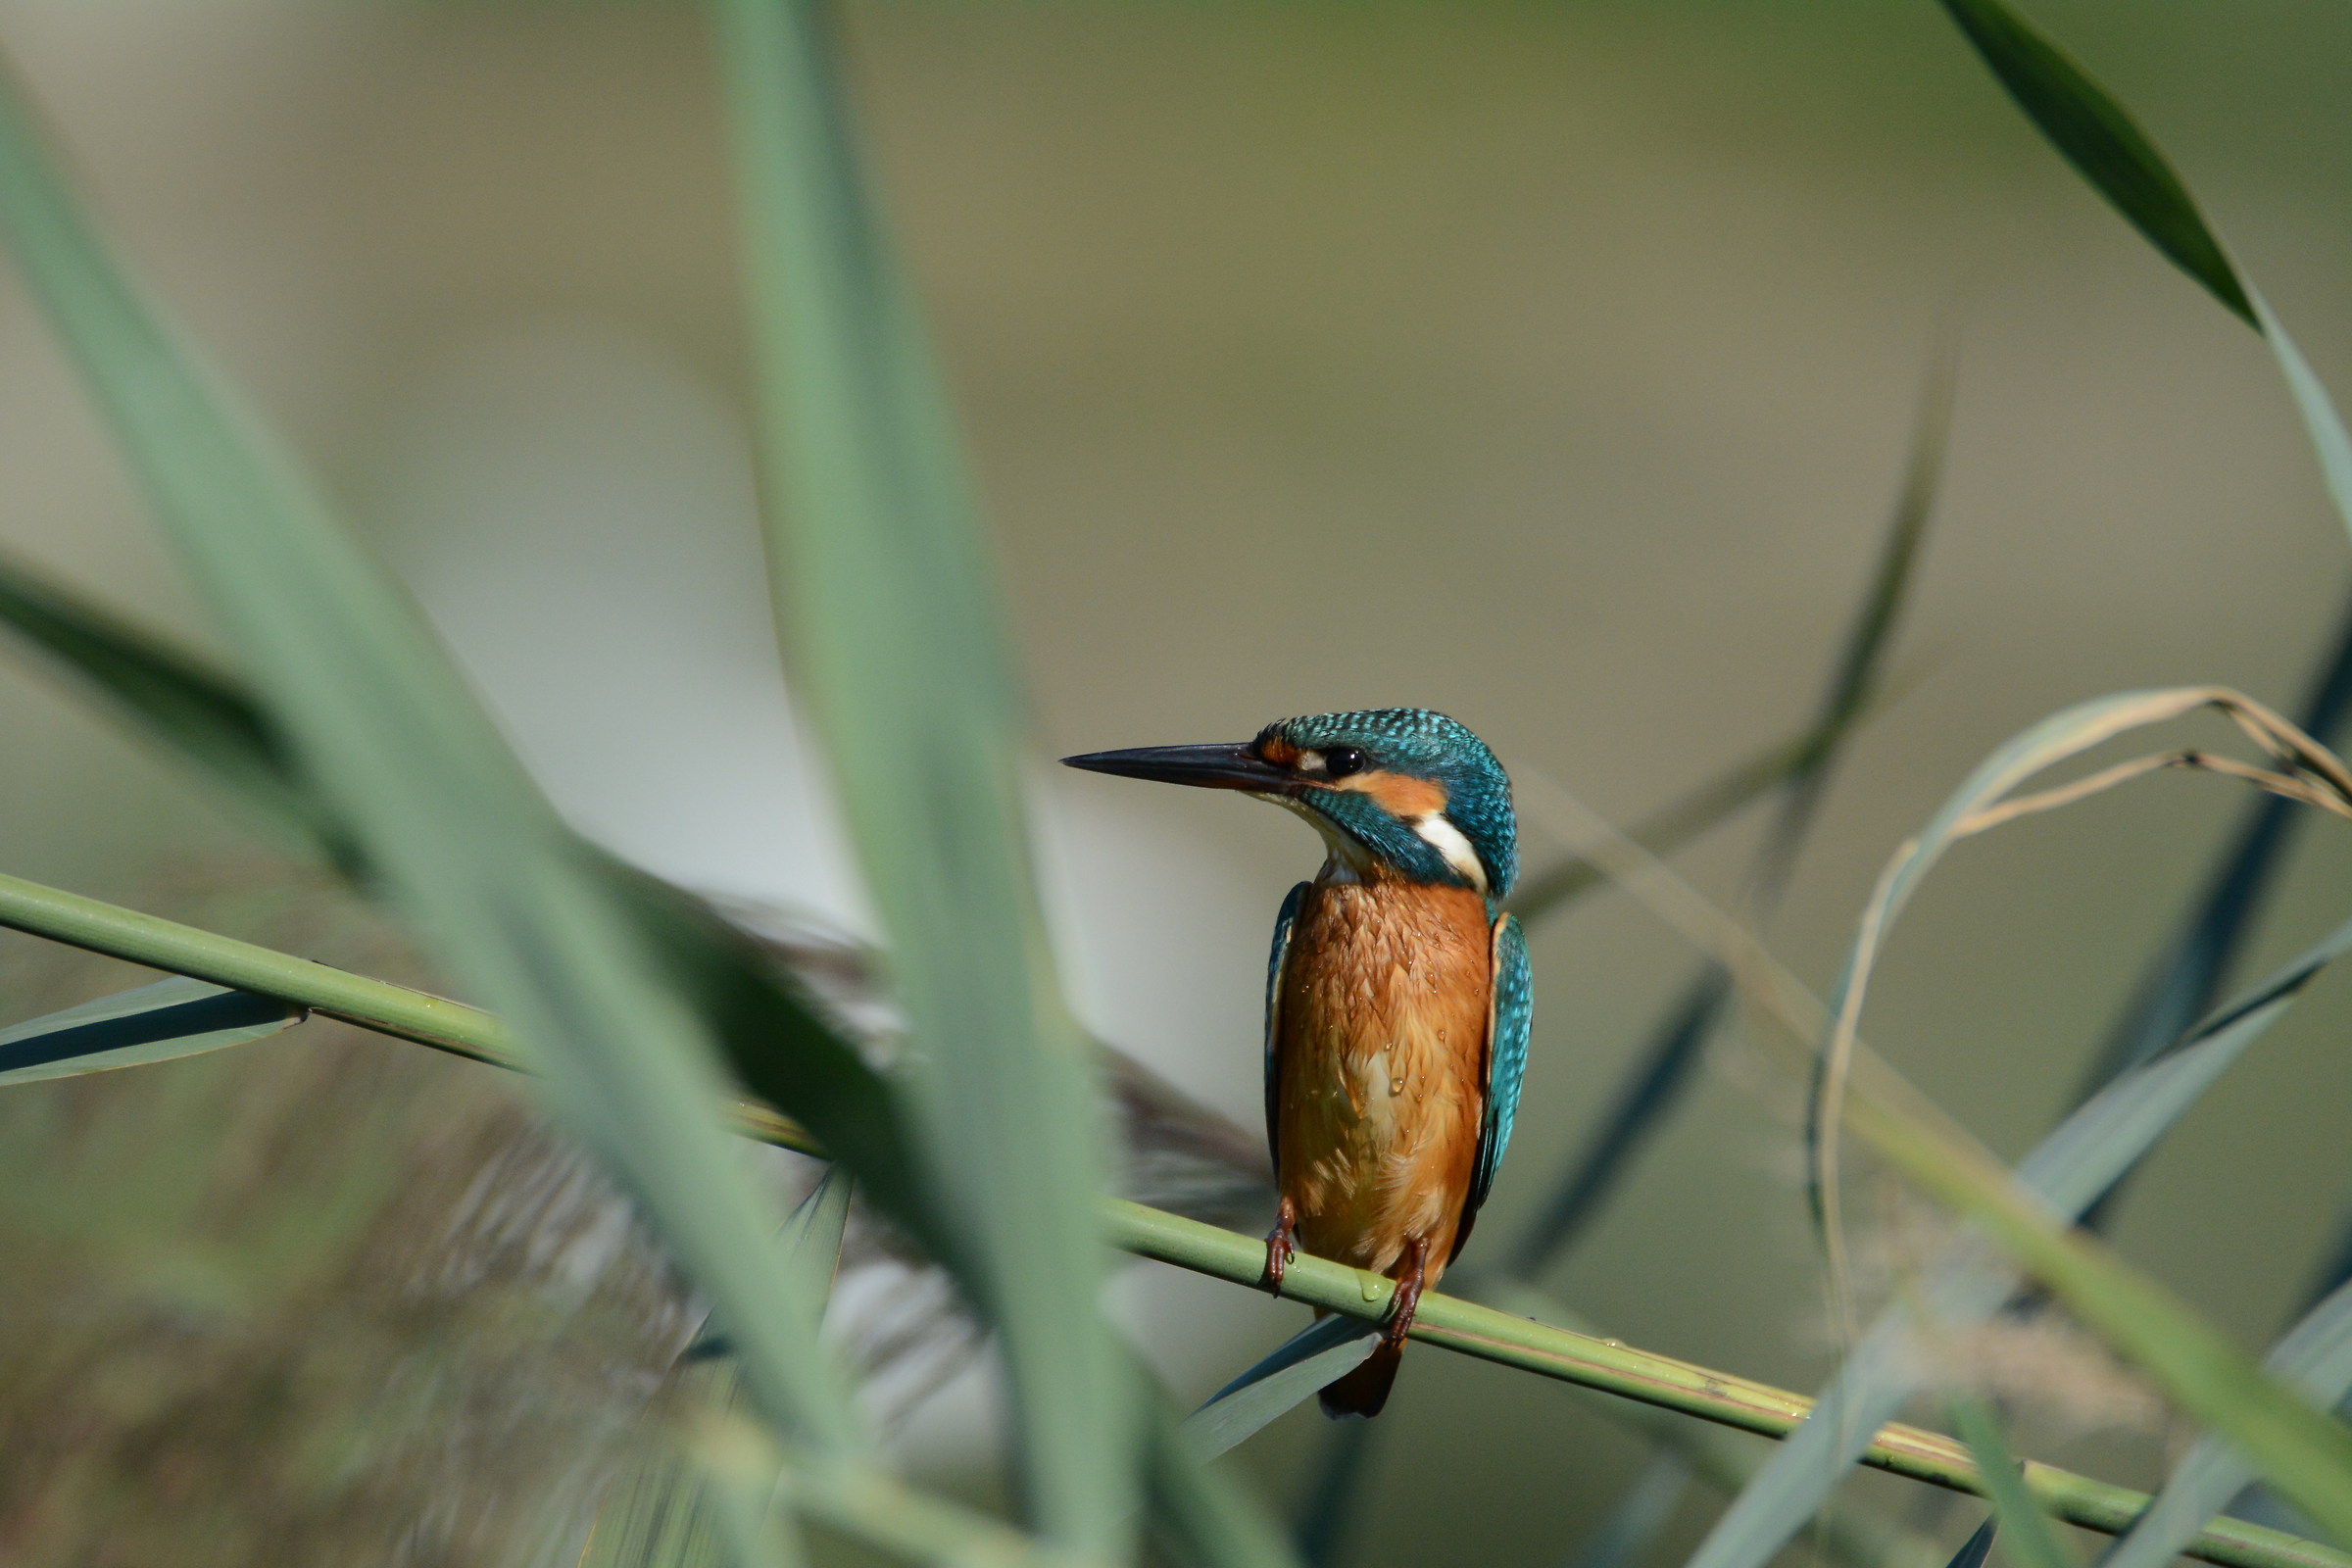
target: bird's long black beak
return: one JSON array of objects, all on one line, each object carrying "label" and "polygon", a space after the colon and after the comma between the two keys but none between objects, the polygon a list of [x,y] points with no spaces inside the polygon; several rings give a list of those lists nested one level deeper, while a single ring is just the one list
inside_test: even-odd
[{"label": "bird's long black beak", "polygon": [[1289,770],[1261,760],[1247,743],[1166,746],[1089,754],[1061,759],[1065,765],[1114,775],[1202,787],[1268,793],[1291,793],[1298,787],[1297,777]]}]

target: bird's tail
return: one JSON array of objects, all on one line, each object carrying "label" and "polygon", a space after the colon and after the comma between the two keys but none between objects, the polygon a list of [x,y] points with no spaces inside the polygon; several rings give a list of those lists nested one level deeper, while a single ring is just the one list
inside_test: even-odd
[{"label": "bird's tail", "polygon": [[1387,1401],[1400,1363],[1402,1347],[1383,1340],[1363,1362],[1320,1391],[1319,1399],[1325,1416],[1335,1420],[1352,1416],[1370,1418],[1378,1415]]}]

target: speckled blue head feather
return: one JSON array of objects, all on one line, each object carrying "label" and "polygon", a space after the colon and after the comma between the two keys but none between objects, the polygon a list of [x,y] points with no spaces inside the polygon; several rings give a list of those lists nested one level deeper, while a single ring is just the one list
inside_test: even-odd
[{"label": "speckled blue head feather", "polygon": [[[1467,727],[1446,715],[1422,709],[1385,709],[1310,715],[1281,720],[1263,729],[1251,747],[1264,760],[1293,769],[1300,786],[1280,796],[1283,803],[1329,823],[1393,868],[1417,881],[1476,886],[1497,901],[1509,893],[1516,876],[1515,819],[1508,777],[1488,747]],[[1334,758],[1348,760],[1345,776],[1331,777]]]}]

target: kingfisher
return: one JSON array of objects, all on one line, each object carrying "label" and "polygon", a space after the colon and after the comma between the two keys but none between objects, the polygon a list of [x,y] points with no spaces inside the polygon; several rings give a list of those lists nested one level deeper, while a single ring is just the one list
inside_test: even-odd
[{"label": "kingfisher", "polygon": [[1515,819],[1508,777],[1486,745],[1457,720],[1424,709],[1380,709],[1279,719],[1246,743],[1155,747],[1066,757],[1067,766],[1128,777],[1241,791],[1294,811],[1320,833],[1327,856],[1313,880],[1295,885],[1280,906],[1269,958],[1264,1042],[1264,1109],[1279,1200],[1262,1283],[1277,1293],[1296,1250],[1394,1279],[1393,1306],[1371,1356],[1319,1395],[1326,1415],[1373,1417],[1386,1404],[1422,1292],[1436,1284],[1466,1243],[1510,1139],[1529,1043],[1533,981],[1520,923],[1500,906],[1516,877]]}]

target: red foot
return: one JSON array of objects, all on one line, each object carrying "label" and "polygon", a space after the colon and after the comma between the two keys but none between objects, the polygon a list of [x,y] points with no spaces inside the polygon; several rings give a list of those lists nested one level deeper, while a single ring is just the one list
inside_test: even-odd
[{"label": "red foot", "polygon": [[1391,1348],[1400,1350],[1409,1333],[1425,1284],[1428,1252],[1426,1241],[1417,1239],[1406,1242],[1402,1272],[1397,1277],[1391,1313],[1385,1325],[1383,1343]]},{"label": "red foot", "polygon": [[1267,1257],[1261,1287],[1279,1296],[1289,1259],[1296,1251],[1294,1238],[1297,1222],[1296,1207],[1287,1196],[1279,1201],[1276,1224],[1266,1239]]}]

